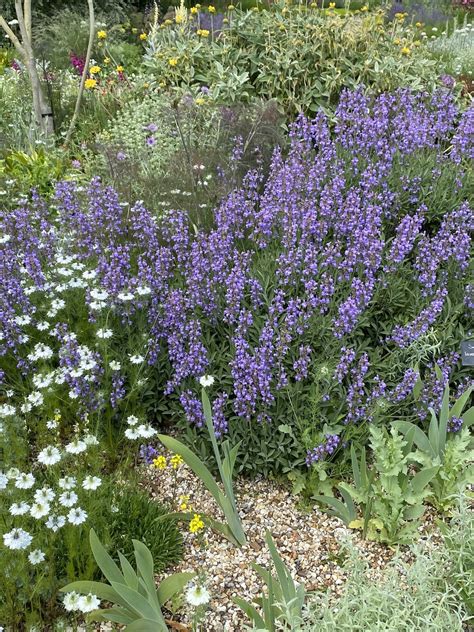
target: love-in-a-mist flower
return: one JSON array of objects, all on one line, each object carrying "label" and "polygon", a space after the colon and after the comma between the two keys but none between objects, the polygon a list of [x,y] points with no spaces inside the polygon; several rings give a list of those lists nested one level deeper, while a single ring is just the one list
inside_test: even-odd
[{"label": "love-in-a-mist flower", "polygon": [[34,486],[35,481],[35,477],[30,473],[20,473],[16,479],[15,483],[15,487],[19,489],[29,489]]},{"label": "love-in-a-mist flower", "polygon": [[209,387],[213,385],[215,381],[214,377],[209,375],[205,375],[200,378],[199,383],[200,381],[201,386],[206,387],[204,388]]},{"label": "love-in-a-mist flower", "polygon": [[191,584],[186,592],[185,597],[188,604],[194,607],[198,607],[205,604],[209,603],[210,599],[210,594],[206,587],[198,584]]},{"label": "love-in-a-mist flower", "polygon": [[83,489],[90,491],[94,491],[98,489],[98,488],[101,484],[101,478],[94,476],[90,475],[86,477],[85,478],[82,484]]},{"label": "love-in-a-mist flower", "polygon": [[69,612],[73,612],[79,610],[79,602],[81,597],[78,593],[74,592],[70,592],[65,594],[63,601],[64,608]]},{"label": "love-in-a-mist flower", "polygon": [[45,557],[45,553],[39,549],[37,549],[33,551],[28,555],[28,559],[32,565],[36,565],[44,561]]},{"label": "love-in-a-mist flower", "polygon": [[66,445],[65,448],[66,452],[70,453],[71,454],[78,454],[84,452],[87,448],[87,446],[85,442],[78,439],[77,439],[72,442]]},{"label": "love-in-a-mist flower", "polygon": [[67,516],[69,522],[74,525],[79,525],[83,523],[87,520],[88,514],[84,510],[79,507],[77,507],[70,510]]},{"label": "love-in-a-mist flower", "polygon": [[48,519],[45,524],[47,528],[51,530],[55,533],[56,532],[66,524],[66,520],[65,516],[59,515],[52,515],[48,517]]},{"label": "love-in-a-mist flower", "polygon": [[77,494],[73,491],[65,491],[59,496],[58,500],[60,504],[61,505],[68,508],[73,507],[77,502],[78,498]]},{"label": "love-in-a-mist flower", "polygon": [[31,505],[30,514],[33,518],[38,519],[48,515],[50,511],[50,507],[49,503],[45,502],[36,502]]},{"label": "love-in-a-mist flower", "polygon": [[13,516],[25,515],[26,514],[30,511],[30,506],[27,502],[23,501],[19,503],[14,503],[10,506],[9,511],[9,513]]},{"label": "love-in-a-mist flower", "polygon": [[96,595],[89,593],[89,595],[81,596],[78,601],[78,609],[83,613],[88,613],[98,609],[100,605],[100,601]]},{"label": "love-in-a-mist flower", "polygon": [[14,550],[18,550],[25,549],[29,547],[33,539],[31,535],[26,531],[20,528],[14,528],[9,532],[3,535],[3,541],[5,546],[10,549]]},{"label": "love-in-a-mist flower", "polygon": [[58,485],[61,489],[68,490],[73,489],[76,485],[76,478],[71,476],[67,476],[58,480]]}]

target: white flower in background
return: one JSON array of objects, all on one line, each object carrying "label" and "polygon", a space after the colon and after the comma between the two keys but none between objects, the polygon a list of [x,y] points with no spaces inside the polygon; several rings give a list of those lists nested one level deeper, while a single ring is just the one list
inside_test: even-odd
[{"label": "white flower in background", "polygon": [[78,609],[83,613],[93,612],[91,611],[98,609],[100,605],[100,601],[95,594],[89,593],[88,595],[80,597],[78,603]]},{"label": "white flower in background", "polygon": [[32,405],[29,403],[24,403],[20,408],[20,412],[21,412],[25,414],[31,411],[32,409]]},{"label": "white flower in background", "polygon": [[38,519],[48,515],[50,511],[50,507],[49,503],[45,502],[36,502],[31,505],[30,514],[33,518]]},{"label": "white flower in background", "polygon": [[14,406],[7,404],[3,404],[1,405],[0,406],[0,418],[4,418],[12,416],[16,414],[16,409]]},{"label": "white flower in background", "polygon": [[13,503],[10,507],[9,511],[12,516],[15,516],[24,515],[30,511],[30,505],[24,501],[20,502],[22,503]]},{"label": "white flower in background", "polygon": [[139,355],[131,355],[130,358],[130,362],[135,365],[143,363],[144,359],[143,356]]},{"label": "white flower in background", "polygon": [[66,519],[64,516],[60,515],[51,515],[46,522],[46,527],[53,531],[54,532],[56,532],[66,524]]},{"label": "white flower in background", "polygon": [[9,479],[8,478],[3,472],[0,472],[0,490],[6,489],[8,482]]},{"label": "white flower in background", "polygon": [[72,442],[66,445],[65,448],[66,452],[70,453],[71,454],[79,454],[83,452],[87,449],[87,446],[85,442],[78,439],[77,439]]},{"label": "white flower in background", "polygon": [[40,463],[48,466],[53,465],[57,463],[61,460],[61,455],[59,449],[54,446],[50,445],[45,448],[38,454],[37,459]]},{"label": "white flower in background", "polygon": [[68,490],[73,489],[76,485],[76,478],[71,476],[66,476],[66,477],[59,479],[58,484],[61,489]]},{"label": "white flower in background", "polygon": [[69,612],[76,611],[79,609],[79,601],[81,597],[78,593],[74,592],[70,592],[65,594],[63,601],[64,608]]},{"label": "white flower in background", "polygon": [[140,286],[136,288],[136,291],[139,296],[145,296],[150,294],[151,293],[151,289],[149,287],[145,286]]},{"label": "white flower in background", "polygon": [[28,555],[28,559],[32,565],[36,565],[44,561],[45,557],[45,556],[44,552],[39,549],[37,549],[33,551]]},{"label": "white flower in background", "polygon": [[91,297],[97,301],[104,301],[109,295],[107,291],[98,289],[92,289],[90,293]]},{"label": "white flower in background", "polygon": [[140,437],[145,438],[149,438],[157,434],[157,431],[149,424],[140,424],[142,425],[138,426],[137,431]]},{"label": "white flower in background", "polygon": [[43,395],[38,391],[33,391],[35,392],[30,393],[27,398],[28,402],[33,406],[39,406],[43,403],[44,399]]},{"label": "white flower in background", "polygon": [[102,301],[94,301],[90,303],[89,306],[92,310],[94,310],[98,311],[107,307],[107,306],[106,302]]},{"label": "white flower in background", "polygon": [[26,531],[20,528],[14,528],[9,532],[3,535],[4,545],[8,548],[14,550],[18,550],[25,549],[29,547],[33,539],[31,535]]},{"label": "white flower in background", "polygon": [[12,237],[8,234],[4,234],[0,239],[0,244],[4,244],[8,242],[11,238]]},{"label": "white flower in background", "polygon": [[57,268],[56,272],[61,276],[63,276],[70,277],[73,273],[72,269],[60,267],[62,268]]},{"label": "white flower in background", "polygon": [[34,498],[36,502],[50,502],[54,499],[56,494],[55,493],[51,488],[45,486],[41,489],[35,491]]},{"label": "white flower in background", "polygon": [[92,434],[88,434],[83,437],[84,442],[88,447],[92,446],[99,445],[99,442],[96,436]]},{"label": "white flower in background", "polygon": [[93,270],[89,270],[91,271],[85,271],[82,276],[83,276],[83,278],[87,280],[91,280],[97,277],[97,272]]},{"label": "white flower in background", "polygon": [[109,364],[111,370],[114,371],[118,371],[121,369],[121,365],[119,362],[115,361],[111,361]]},{"label": "white flower in background", "polygon": [[79,507],[77,507],[70,510],[67,516],[69,522],[74,525],[79,525],[86,521],[88,516],[86,512]]},{"label": "white flower in background", "polygon": [[36,328],[40,331],[45,331],[49,329],[50,327],[50,323],[47,321],[42,321],[37,323]]},{"label": "white flower in background", "polygon": [[9,468],[9,470],[7,470],[6,475],[7,476],[9,480],[17,479],[19,477],[21,473],[19,469],[12,467],[14,468]]},{"label": "white flower in background", "polygon": [[137,428],[133,427],[125,430],[125,437],[129,439],[130,440],[134,440],[139,438],[140,437],[140,433],[139,433]]},{"label": "white flower in background", "polygon": [[203,586],[191,584],[186,593],[185,597],[187,602],[192,606],[197,607],[206,604],[210,601],[210,594],[207,589]]},{"label": "white flower in background", "polygon": [[85,266],[85,264],[80,262],[76,262],[72,264],[71,268],[77,271],[81,271],[84,270]]},{"label": "white flower in background", "polygon": [[84,480],[82,484],[83,489],[87,490],[91,490],[95,491],[101,484],[101,478],[94,476],[88,475]]},{"label": "white flower in background", "polygon": [[130,426],[135,426],[138,424],[139,420],[135,415],[131,415],[126,419],[126,423]]},{"label": "white flower in background", "polygon": [[52,384],[54,376],[54,373],[51,373],[47,374],[43,374],[35,375],[33,378],[33,384],[34,384],[36,388],[40,389],[49,387]]},{"label": "white flower in background", "polygon": [[65,307],[65,301],[62,299],[54,299],[51,304],[51,309],[57,311]]},{"label": "white flower in background", "polygon": [[53,430],[57,428],[59,424],[59,422],[55,420],[49,420],[48,422],[47,420],[46,426],[48,429]]},{"label": "white flower in background", "polygon": [[19,489],[30,489],[34,485],[35,481],[35,477],[30,473],[19,473],[16,479],[15,486]]},{"label": "white flower in background", "polygon": [[135,298],[134,297],[133,293],[127,292],[122,292],[117,295],[117,297],[118,299],[124,302],[128,302],[133,300]]},{"label": "white flower in background", "polygon": [[68,287],[73,289],[78,288],[86,288],[87,286],[87,282],[82,279],[78,278],[74,278],[74,279],[69,280]]},{"label": "white flower in background", "polygon": [[37,343],[34,348],[32,353],[28,354],[28,359],[35,361],[39,359],[50,359],[53,355],[52,349],[48,346],[42,343]]},{"label": "white flower in background", "polygon": [[97,331],[97,337],[101,339],[108,339],[112,337],[113,335],[113,331],[109,329],[102,329],[102,328]]},{"label": "white flower in background", "polygon": [[209,387],[213,385],[215,380],[214,381],[214,377],[209,375],[203,375],[205,376],[201,377],[199,381],[201,386],[206,387],[204,388]]},{"label": "white flower in background", "polygon": [[15,323],[20,326],[30,324],[32,319],[29,315],[24,315],[20,316],[16,316],[14,319]]},{"label": "white flower in background", "polygon": [[59,496],[58,500],[61,505],[68,508],[73,507],[76,503],[78,499],[78,498],[77,494],[73,491],[66,491]]}]

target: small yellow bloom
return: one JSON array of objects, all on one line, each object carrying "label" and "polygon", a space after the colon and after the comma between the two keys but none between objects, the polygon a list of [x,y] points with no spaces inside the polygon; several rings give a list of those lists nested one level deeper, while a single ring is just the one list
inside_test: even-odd
[{"label": "small yellow bloom", "polygon": [[396,13],[395,16],[398,20],[403,21],[405,18],[405,14],[403,13]]},{"label": "small yellow bloom", "polygon": [[110,58],[106,57],[105,57],[103,61],[104,64],[107,65],[110,63]]},{"label": "small yellow bloom", "polygon": [[119,73],[123,73],[124,69],[124,68],[122,65],[118,65],[116,69],[117,72]]},{"label": "small yellow bloom", "polygon": [[364,5],[361,9],[362,12],[367,12],[369,9],[370,8],[366,5]]},{"label": "small yellow bloom", "polygon": [[401,41],[399,38],[395,38],[397,39],[394,39],[394,43],[397,45],[398,45],[402,42]]},{"label": "small yellow bloom", "polygon": [[418,22],[414,25],[418,28],[421,28],[422,27],[422,23],[420,22]]},{"label": "small yellow bloom", "polygon": [[161,470],[165,469],[167,466],[167,462],[165,457],[164,456],[160,455],[153,460],[153,466],[158,469]]},{"label": "small yellow bloom", "polygon": [[336,7],[336,3],[334,2],[330,2],[329,5],[329,9],[334,9]]},{"label": "small yellow bloom", "polygon": [[100,30],[99,32],[98,30],[97,37],[100,39],[106,39],[107,35],[106,31],[102,30]]},{"label": "small yellow bloom", "polygon": [[420,40],[415,40],[413,43],[413,45],[417,47],[421,45],[421,44]]},{"label": "small yellow bloom", "polygon": [[197,7],[193,6],[195,7],[191,7],[190,11],[191,15],[192,13],[193,15],[198,14],[199,11]]},{"label": "small yellow bloom", "polygon": [[208,8],[209,13],[214,13],[216,12],[216,8],[212,5],[209,5]]},{"label": "small yellow bloom", "polygon": [[226,24],[230,21],[229,20],[228,18],[223,18],[223,23]]},{"label": "small yellow bloom", "polygon": [[143,85],[143,86],[145,89],[149,88],[149,85],[151,85],[147,82],[146,81]]},{"label": "small yellow bloom", "polygon": [[188,504],[189,498],[189,496],[185,495],[180,495],[179,499],[180,501],[179,508],[181,511],[185,511],[189,509],[190,509],[190,505]]},{"label": "small yellow bloom", "polygon": [[311,8],[318,8],[318,6],[316,2],[312,2],[310,5]]},{"label": "small yellow bloom", "polygon": [[92,89],[96,86],[97,82],[96,80],[92,78],[87,78],[84,85],[86,89]]},{"label": "small yellow bloom", "polygon": [[135,28],[135,27],[131,29],[131,31],[134,35],[135,34],[138,32],[138,28]]},{"label": "small yellow bloom", "polygon": [[159,83],[159,87],[161,88],[165,88],[166,87],[166,83],[163,81]]},{"label": "small yellow bloom", "polygon": [[228,4],[227,10],[229,11],[233,11],[235,8],[235,6],[231,4],[229,6]]},{"label": "small yellow bloom", "polygon": [[197,97],[195,100],[196,105],[198,105],[199,106],[204,104],[205,103],[205,99],[202,97]]},{"label": "small yellow bloom", "polygon": [[90,67],[89,71],[91,75],[98,74],[101,70],[100,66],[95,65]]},{"label": "small yellow bloom", "polygon": [[141,33],[139,37],[140,40],[145,41],[147,40],[147,34],[145,33]]},{"label": "small yellow bloom", "polygon": [[170,58],[168,61],[169,65],[173,67],[175,67],[178,63],[178,59],[176,58]]},{"label": "small yellow bloom", "polygon": [[203,29],[198,29],[196,32],[198,36],[200,36],[206,38],[209,36],[209,30]]},{"label": "small yellow bloom", "polygon": [[170,19],[166,19],[164,23],[164,24],[168,26],[173,24],[173,21]]},{"label": "small yellow bloom", "polygon": [[60,413],[58,412],[56,412],[54,416],[54,421],[59,422],[61,419],[62,418]]},{"label": "small yellow bloom", "polygon": [[410,55],[411,51],[410,48],[409,48],[405,46],[401,49],[401,53],[404,55]]},{"label": "small yellow bloom", "polygon": [[172,458],[170,460],[171,466],[172,464],[173,469],[177,469],[183,462],[183,458],[178,454],[174,454]]},{"label": "small yellow bloom", "polygon": [[196,533],[203,529],[205,525],[201,518],[202,517],[198,514],[194,514],[193,518],[190,522],[189,529],[191,533]]}]

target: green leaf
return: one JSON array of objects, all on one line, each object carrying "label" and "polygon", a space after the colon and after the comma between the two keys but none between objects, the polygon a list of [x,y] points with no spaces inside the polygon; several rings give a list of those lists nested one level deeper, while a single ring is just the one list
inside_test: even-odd
[{"label": "green leaf", "polygon": [[414,441],[418,448],[422,451],[434,457],[435,455],[429,440],[426,434],[421,429],[410,422],[406,421],[395,421],[392,425],[401,432],[405,435],[409,431],[414,428]]},{"label": "green leaf", "polygon": [[346,489],[341,485],[339,485],[338,488],[345,502],[347,514],[347,517],[349,521],[355,520],[357,516],[357,513],[355,505],[351,495],[348,489]]},{"label": "green leaf", "polygon": [[438,420],[435,412],[432,408],[428,408],[431,414],[431,420],[429,426],[428,432],[428,436],[434,455],[439,456],[440,454],[440,442]]},{"label": "green leaf", "polygon": [[474,406],[473,406],[464,413],[461,418],[463,419],[463,425],[468,428],[472,425],[474,424]]},{"label": "green leaf", "polygon": [[117,565],[112,558],[107,552],[101,543],[94,530],[90,529],[90,545],[95,559],[104,576],[112,585],[112,582],[126,584],[125,579]]},{"label": "green leaf", "polygon": [[446,442],[447,430],[447,426],[449,415],[449,387],[450,386],[446,385],[443,396],[440,414],[439,417],[438,431],[439,451],[440,456],[444,454]]},{"label": "green leaf", "polygon": [[136,616],[132,613],[129,614],[128,611],[122,608],[115,607],[113,608],[96,610],[88,615],[87,619],[96,622],[109,621],[123,625],[126,625],[132,622],[136,619]]},{"label": "green leaf", "polygon": [[454,416],[461,417],[462,412],[468,400],[473,389],[470,385],[466,390],[456,401],[452,407],[449,414],[449,418]]},{"label": "green leaf", "polygon": [[121,564],[122,571],[127,585],[134,590],[138,590],[138,577],[135,571],[128,560],[127,560],[123,554],[119,552],[118,554]]},{"label": "green leaf", "polygon": [[195,577],[195,573],[186,572],[181,573],[176,573],[163,580],[157,590],[158,598],[161,605],[164,605],[168,600],[172,599],[175,595],[183,590],[187,583]]},{"label": "green leaf", "polygon": [[332,497],[324,496],[319,496],[317,495],[313,498],[324,505],[328,505],[331,509],[326,510],[330,515],[334,515],[341,519],[346,525],[350,522],[350,518],[349,513],[343,502],[338,499]]},{"label": "green leaf", "polygon": [[158,623],[164,622],[164,620],[160,609],[157,610],[147,599],[137,591],[133,590],[126,585],[113,582],[112,586],[117,592],[126,602],[129,608],[138,616],[145,619],[149,619]]},{"label": "green leaf", "polygon": [[142,619],[135,621],[127,626],[125,629],[126,632],[167,632],[168,628],[164,620],[158,624],[156,621],[142,618]]},{"label": "green leaf", "polygon": [[440,467],[436,466],[434,467],[424,469],[418,473],[414,476],[411,482],[411,488],[415,494],[420,494],[434,477],[435,477]]},{"label": "green leaf", "polygon": [[284,598],[287,603],[296,597],[296,590],[292,579],[283,561],[279,555],[272,537],[270,531],[267,531],[265,539],[271,555],[273,563],[275,567]]},{"label": "green leaf", "polygon": [[266,625],[264,620],[253,605],[241,598],[237,597],[233,597],[233,600],[241,609],[254,624],[258,629],[267,630]]}]

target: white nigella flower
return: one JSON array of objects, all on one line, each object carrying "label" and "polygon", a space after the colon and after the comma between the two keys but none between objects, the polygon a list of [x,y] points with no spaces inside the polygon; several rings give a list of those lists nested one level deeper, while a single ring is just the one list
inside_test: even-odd
[{"label": "white nigella flower", "polygon": [[33,352],[28,355],[28,359],[35,361],[39,359],[49,359],[53,356],[53,352],[50,347],[42,343],[37,343],[33,349]]},{"label": "white nigella flower", "polygon": [[135,298],[134,297],[133,293],[127,292],[122,292],[117,295],[117,297],[118,299],[124,302],[128,302],[133,300]]},{"label": "white nigella flower", "polygon": [[92,434],[88,434],[83,437],[83,441],[88,447],[92,446],[99,445],[99,442],[96,436]]},{"label": "white nigella flower", "polygon": [[9,468],[6,473],[6,477],[7,476],[9,480],[17,479],[20,474],[21,474],[20,469],[12,467],[14,468]]},{"label": "white nigella flower", "polygon": [[8,482],[9,479],[8,478],[3,472],[0,472],[0,490],[6,489]]},{"label": "white nigella flower", "polygon": [[51,304],[51,309],[55,311],[59,311],[61,309],[65,307],[65,301],[62,299],[54,299]]},{"label": "white nigella flower", "polygon": [[77,507],[70,510],[67,516],[69,523],[75,525],[79,525],[86,521],[87,517],[87,513],[81,507]]},{"label": "white nigella flower", "polygon": [[48,466],[53,465],[57,463],[61,460],[61,455],[59,449],[54,446],[50,445],[45,448],[39,453],[37,458],[38,462]]},{"label": "white nigella flower", "polygon": [[73,489],[76,485],[76,481],[75,477],[70,476],[66,476],[66,477],[59,479],[58,484],[60,488],[65,490],[69,490]]},{"label": "white nigella flower", "polygon": [[71,612],[79,610],[79,602],[81,598],[79,594],[75,592],[70,592],[65,595],[63,600],[63,604],[66,611]]},{"label": "white nigella flower", "polygon": [[56,494],[55,493],[52,489],[46,486],[41,489],[36,490],[35,495],[34,493],[34,498],[36,502],[50,502],[54,499]]},{"label": "white nigella flower", "polygon": [[203,586],[191,584],[186,592],[185,598],[188,603],[193,606],[196,607],[206,604],[210,601],[210,594],[207,589]]},{"label": "white nigella flower", "polygon": [[50,323],[47,321],[42,321],[37,323],[36,328],[40,331],[45,331],[49,329],[50,327]]},{"label": "white nigella flower", "polygon": [[136,288],[136,291],[138,295],[143,296],[149,295],[151,293],[151,289],[149,287],[145,286],[140,286]]},{"label": "white nigella flower", "polygon": [[90,293],[91,297],[97,301],[104,301],[108,296],[108,292],[104,290],[97,289],[93,289]]},{"label": "white nigella flower", "polygon": [[7,234],[5,234],[1,237],[0,238],[0,244],[4,244],[11,240],[11,235]]},{"label": "white nigella flower", "polygon": [[56,532],[66,524],[66,519],[64,516],[60,515],[51,515],[46,522],[46,527],[53,531],[54,532]]},{"label": "white nigella flower", "polygon": [[50,511],[50,507],[49,503],[45,502],[36,502],[31,505],[30,514],[33,518],[38,519],[48,515]]},{"label": "white nigella flower", "polygon": [[132,427],[125,430],[125,437],[129,439],[130,440],[134,440],[139,438],[140,437],[140,433],[139,433],[137,428]]},{"label": "white nigella flower", "polygon": [[139,420],[135,415],[131,415],[126,419],[126,423],[130,426],[135,426],[138,424]]},{"label": "white nigella flower", "polygon": [[87,448],[87,446],[85,442],[78,439],[77,439],[72,442],[66,445],[65,448],[66,452],[70,453],[71,454],[78,454],[84,452]]},{"label": "white nigella flower", "polygon": [[33,474],[29,473],[20,473],[16,479],[15,486],[19,489],[30,489],[34,485],[35,481]]},{"label": "white nigella flower", "polygon": [[40,374],[33,377],[33,384],[34,384],[36,388],[40,389],[49,387],[53,381],[54,375],[54,373],[50,373],[48,374]]},{"label": "white nigella flower", "polygon": [[78,499],[78,498],[77,494],[73,491],[65,491],[59,496],[58,500],[61,505],[69,508],[73,507],[76,503]]},{"label": "white nigella flower", "polygon": [[56,429],[59,424],[59,422],[55,420],[48,420],[46,423],[46,427],[51,430],[52,430]]},{"label": "white nigella flower", "polygon": [[45,560],[45,556],[44,552],[39,549],[37,549],[33,551],[28,555],[28,559],[32,565],[36,565],[40,563]]},{"label": "white nigella flower", "polygon": [[23,414],[29,413],[32,409],[32,405],[29,403],[23,403],[20,408],[20,412],[25,413]]},{"label": "white nigella flower", "polygon": [[43,395],[39,391],[35,391],[31,393],[30,393],[27,398],[28,402],[33,406],[39,406],[43,403],[44,399]]},{"label": "white nigella flower", "polygon": [[118,371],[121,369],[121,365],[119,362],[115,361],[111,361],[109,364],[111,370],[114,371]]},{"label": "white nigella flower", "polygon": [[100,605],[100,601],[95,594],[90,593],[87,595],[79,597],[78,608],[83,613],[93,612],[91,611],[98,609]]},{"label": "white nigella flower", "polygon": [[30,324],[32,319],[31,318],[29,315],[23,315],[21,316],[16,316],[14,320],[17,325],[21,326]]},{"label": "white nigella flower", "polygon": [[131,355],[130,358],[130,362],[135,365],[143,363],[144,359],[143,356],[139,355]]},{"label": "white nigella flower", "polygon": [[9,511],[12,516],[24,515],[29,512],[30,508],[29,504],[23,501],[24,502],[18,503],[13,503],[10,507]]},{"label": "white nigella flower", "polygon": [[140,437],[145,438],[149,438],[155,435],[158,432],[149,424],[140,424],[142,425],[138,426],[137,431],[138,432]]},{"label": "white nigella flower", "polygon": [[3,404],[1,405],[0,406],[0,418],[4,418],[12,416],[16,414],[16,410],[14,406],[7,404]]},{"label": "white nigella flower", "polygon": [[105,308],[107,305],[105,301],[92,301],[89,305],[89,307],[93,310],[98,311]]},{"label": "white nigella flower", "polygon": [[83,276],[83,278],[87,280],[91,280],[97,277],[97,272],[93,270],[89,270],[91,271],[85,271],[82,276]]},{"label": "white nigella flower", "polygon": [[95,491],[101,484],[101,478],[94,476],[88,475],[90,476],[85,477],[85,478],[82,484],[83,489],[87,490],[91,490]]},{"label": "white nigella flower", "polygon": [[26,531],[20,528],[14,528],[9,532],[3,535],[4,545],[8,548],[14,550],[18,550],[25,549],[29,547],[33,539],[31,535]]},{"label": "white nigella flower", "polygon": [[113,335],[113,331],[109,329],[102,329],[102,328],[97,331],[97,337],[101,339],[108,339],[112,337]]},{"label": "white nigella flower", "polygon": [[209,387],[213,385],[215,380],[214,381],[214,377],[209,375],[204,375],[204,376],[200,378],[199,383],[200,381],[201,386],[206,387],[204,388]]}]

